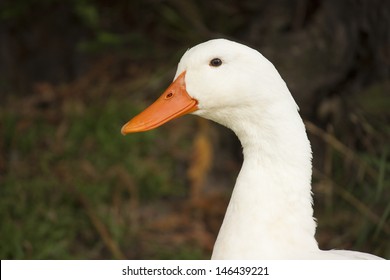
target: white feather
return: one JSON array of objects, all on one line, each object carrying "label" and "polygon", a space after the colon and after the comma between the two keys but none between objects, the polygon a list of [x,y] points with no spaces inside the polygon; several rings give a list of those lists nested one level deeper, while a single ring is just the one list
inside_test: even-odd
[{"label": "white feather", "polygon": [[[197,45],[186,52],[179,63],[176,76],[186,71],[185,79],[187,92],[199,102],[199,110],[195,114],[217,122],[233,130],[243,144],[244,162],[236,183],[228,208],[213,251],[212,259],[379,259],[375,256],[358,252],[335,250],[321,252],[314,237],[316,225],[313,215],[311,191],[311,149],[302,119],[298,113],[298,108],[286,85],[273,65],[257,51],[241,44],[222,39],[216,39]],[[214,58],[222,59],[222,65],[218,67],[209,66],[209,61]]]}]

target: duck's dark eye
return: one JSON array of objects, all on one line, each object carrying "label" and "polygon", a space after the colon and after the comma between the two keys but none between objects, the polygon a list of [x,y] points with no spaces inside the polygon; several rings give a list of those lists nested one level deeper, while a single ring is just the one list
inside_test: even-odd
[{"label": "duck's dark eye", "polygon": [[218,58],[213,58],[210,62],[210,63],[209,65],[214,67],[218,67],[218,66],[222,65],[222,60]]}]

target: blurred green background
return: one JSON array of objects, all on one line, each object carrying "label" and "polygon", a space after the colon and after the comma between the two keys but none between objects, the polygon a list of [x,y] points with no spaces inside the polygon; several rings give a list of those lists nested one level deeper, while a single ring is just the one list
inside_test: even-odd
[{"label": "blurred green background", "polygon": [[315,215],[318,220],[317,239],[322,249],[339,248],[365,251],[390,259],[390,125],[390,2],[383,0],[351,0],[347,1],[295,0],[260,1],[150,0],[115,1],[103,0],[2,0],[0,8],[0,259],[208,259],[242,161],[240,144],[232,132],[215,124],[190,116],[184,117],[155,130],[123,137],[120,133],[121,126],[161,94],[173,78],[178,61],[187,48],[208,39],[224,37],[241,42],[257,49],[273,62],[284,78],[301,109],[301,113],[306,122],[314,153],[313,191],[315,196]]}]

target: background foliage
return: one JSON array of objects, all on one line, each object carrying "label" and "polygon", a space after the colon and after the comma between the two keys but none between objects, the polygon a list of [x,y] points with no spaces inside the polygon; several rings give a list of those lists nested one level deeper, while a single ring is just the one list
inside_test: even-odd
[{"label": "background foliage", "polygon": [[313,191],[315,195],[315,215],[318,220],[317,238],[322,249],[341,248],[365,251],[390,259],[390,165],[389,161],[390,55],[390,4],[384,0],[335,0],[219,1],[189,0],[110,1],[106,0],[2,0],[0,7],[0,258],[5,259],[187,259],[209,258],[234,182],[242,161],[240,144],[231,132],[217,125],[191,117],[184,117],[154,131],[123,137],[118,133],[125,122],[157,97],[172,80],[177,62],[186,49],[200,42],[213,38],[223,37],[242,42],[257,49],[273,62],[286,81],[301,109],[314,149]]}]

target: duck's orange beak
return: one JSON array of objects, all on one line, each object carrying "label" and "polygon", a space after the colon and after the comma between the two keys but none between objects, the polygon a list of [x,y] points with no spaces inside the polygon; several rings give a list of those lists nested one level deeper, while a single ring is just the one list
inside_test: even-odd
[{"label": "duck's orange beak", "polygon": [[129,133],[145,131],[153,129],[173,119],[192,112],[196,111],[198,108],[196,100],[189,96],[186,90],[185,79],[185,71],[176,78],[176,79],[156,101],[139,114],[133,118],[122,127],[121,132],[124,136]]}]

